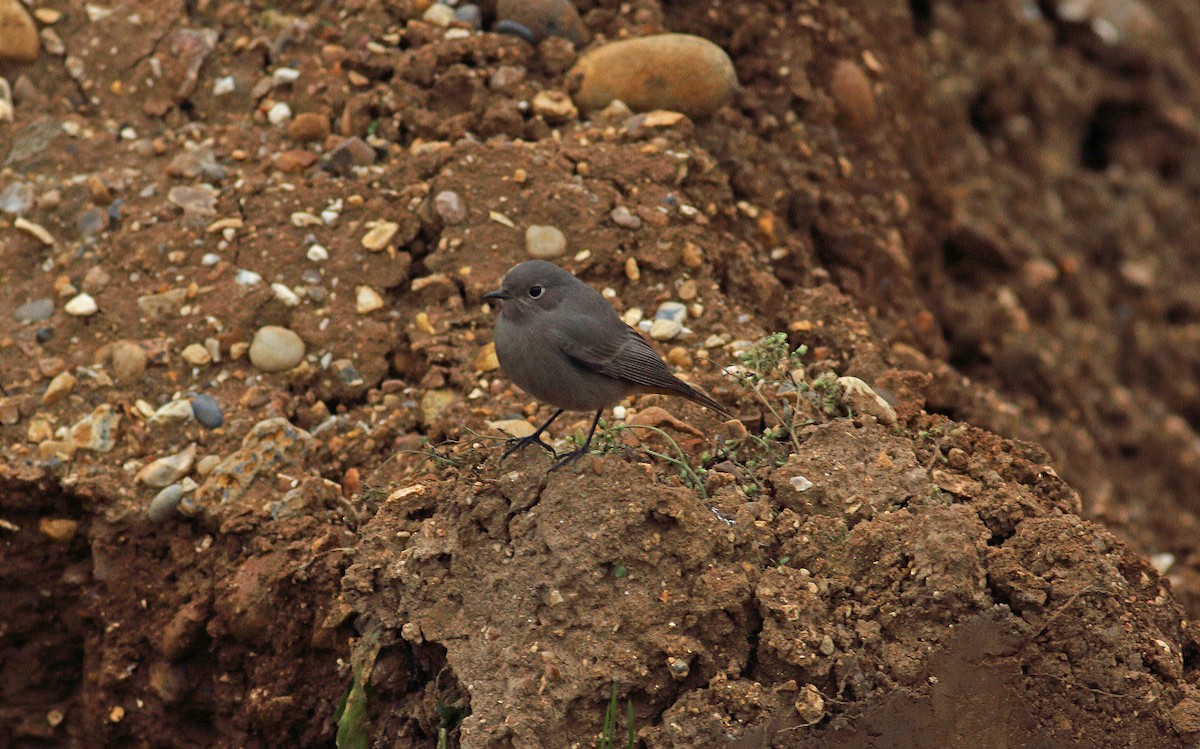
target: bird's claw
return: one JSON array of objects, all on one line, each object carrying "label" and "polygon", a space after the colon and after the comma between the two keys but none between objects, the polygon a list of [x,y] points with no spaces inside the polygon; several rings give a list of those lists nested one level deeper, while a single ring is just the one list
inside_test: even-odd
[{"label": "bird's claw", "polygon": [[553,472],[567,465],[590,452],[590,447],[585,445],[584,447],[571,451],[567,453],[556,461],[547,472]]},{"label": "bird's claw", "polygon": [[556,459],[558,455],[552,446],[541,440],[540,432],[535,434],[520,438],[514,438],[507,441],[508,446],[502,455],[500,461],[502,463],[514,452],[522,450],[532,444],[536,444],[549,452],[552,457]]}]

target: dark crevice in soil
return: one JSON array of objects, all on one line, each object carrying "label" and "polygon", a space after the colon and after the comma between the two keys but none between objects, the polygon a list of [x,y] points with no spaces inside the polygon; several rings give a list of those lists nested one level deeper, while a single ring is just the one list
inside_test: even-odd
[{"label": "dark crevice in soil", "polygon": [[909,5],[913,20],[913,25],[916,32],[923,36],[927,35],[932,30],[933,24],[933,4],[932,0],[909,0]]},{"label": "dark crevice in soil", "polygon": [[1129,120],[1139,119],[1145,113],[1140,105],[1111,101],[1104,101],[1097,106],[1087,126],[1080,148],[1080,162],[1083,167],[1096,171],[1102,171],[1108,168],[1112,160],[1112,148],[1124,129],[1129,126]]},{"label": "dark crevice in soil", "polygon": [[77,697],[85,669],[86,643],[93,624],[87,620],[82,600],[92,567],[90,550],[84,533],[77,531],[67,540],[50,540],[46,522],[78,523],[83,510],[77,498],[52,489],[12,483],[0,488],[0,517],[20,530],[1,530],[5,563],[0,570],[0,599],[3,603],[3,613],[0,617],[0,735],[33,740],[56,735],[45,720],[48,708],[67,713]]},{"label": "dark crevice in soil", "polygon": [[741,672],[741,677],[753,680],[757,678],[759,640],[764,626],[764,621],[753,600],[748,603],[746,626],[748,647],[747,661]]}]

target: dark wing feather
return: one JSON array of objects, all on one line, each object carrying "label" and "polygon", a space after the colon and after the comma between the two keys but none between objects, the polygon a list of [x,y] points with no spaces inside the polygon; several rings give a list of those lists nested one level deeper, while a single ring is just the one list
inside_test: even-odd
[{"label": "dark wing feather", "polygon": [[586,343],[568,333],[559,337],[559,349],[579,366],[590,371],[637,385],[654,392],[680,395],[728,416],[729,412],[709,397],[695,390],[673,375],[661,359],[657,351],[635,330],[624,323],[620,323],[622,329],[619,333],[613,326],[614,335],[604,336],[600,341],[593,335]]}]

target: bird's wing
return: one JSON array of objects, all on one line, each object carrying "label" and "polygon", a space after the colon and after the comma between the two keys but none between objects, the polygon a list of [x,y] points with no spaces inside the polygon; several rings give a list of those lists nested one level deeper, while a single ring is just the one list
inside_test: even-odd
[{"label": "bird's wing", "polygon": [[657,391],[680,392],[687,386],[672,375],[655,350],[632,328],[621,323],[622,331],[614,330],[614,334],[600,337],[593,335],[571,335],[571,331],[562,331],[558,343],[560,350],[579,366],[587,370]]}]

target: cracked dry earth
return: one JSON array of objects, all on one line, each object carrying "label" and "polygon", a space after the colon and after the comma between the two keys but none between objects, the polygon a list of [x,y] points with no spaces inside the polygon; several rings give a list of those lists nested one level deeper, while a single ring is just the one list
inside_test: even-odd
[{"label": "cracked dry earth", "polygon": [[[1200,739],[1197,518],[1200,479],[1200,226],[1200,10],[1191,0],[895,3],[578,1],[582,48],[667,31],[702,35],[728,52],[741,86],[725,107],[696,117],[569,106],[573,44],[480,31],[419,0],[251,3],[32,2],[35,60],[0,59],[13,116],[0,127],[0,747],[597,746],[612,685],[642,747],[1191,747]],[[771,461],[751,464],[717,448],[736,429],[696,406],[648,395],[623,404],[627,421],[661,428],[548,475],[549,455],[533,449],[500,465],[497,424],[535,423],[537,408],[496,370],[483,294],[526,253],[529,226],[555,227],[557,259],[600,290],[633,323],[679,301],[687,319],[660,347],[670,366],[736,412],[753,436],[776,424],[748,387],[722,373],[750,343],[775,330],[808,347],[802,377],[831,372],[861,379],[888,402],[848,391],[836,409],[790,395],[806,421]],[[506,5],[483,2],[480,21],[490,30]],[[2,0],[0,18],[11,24],[24,4]],[[680,474],[673,442],[699,475]]]}]

